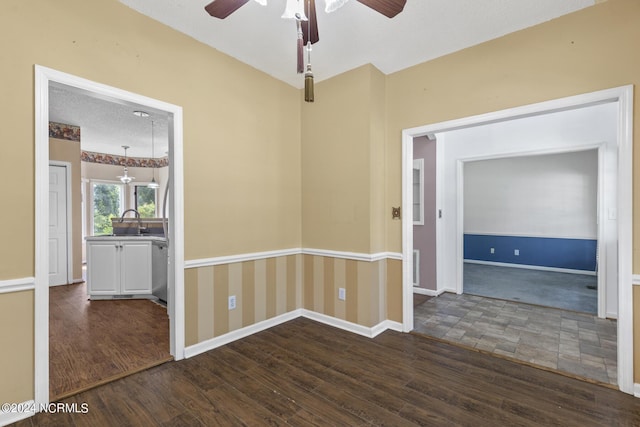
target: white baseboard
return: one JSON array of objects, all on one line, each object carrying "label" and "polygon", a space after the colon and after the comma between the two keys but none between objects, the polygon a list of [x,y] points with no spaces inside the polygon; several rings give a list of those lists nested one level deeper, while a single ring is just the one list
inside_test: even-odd
[{"label": "white baseboard", "polygon": [[0,426],[6,426],[35,415],[35,411],[31,410],[35,407],[34,401],[33,400],[16,404],[20,408],[29,408],[29,410],[24,410],[17,412],[0,412]]},{"label": "white baseboard", "polygon": [[636,383],[634,383],[634,393],[633,393],[635,397],[640,398],[640,384]]},{"label": "white baseboard", "polygon": [[640,285],[640,275],[634,274],[636,275],[632,275],[632,281],[633,285]]},{"label": "white baseboard", "polygon": [[301,316],[301,309],[297,309],[290,312],[257,323],[202,342],[186,347],[184,351],[184,357],[187,358],[197,355],[246,337],[286,322],[292,320]]},{"label": "white baseboard", "polygon": [[400,332],[404,332],[402,323],[389,320],[385,320],[372,327],[367,327],[312,311],[304,309],[297,309],[270,319],[233,331],[221,336],[213,338],[185,348],[184,357],[189,358],[259,332],[300,317],[304,317],[318,322],[370,338],[373,338],[388,329]]},{"label": "white baseboard", "polygon": [[302,308],[302,316],[309,319],[363,336],[370,338],[373,338],[388,329],[392,329],[398,331],[402,331],[402,324],[394,321],[386,320],[372,327],[367,327],[344,320],[308,310]]},{"label": "white baseboard", "polygon": [[430,296],[438,296],[444,292],[446,291],[442,290],[434,290],[417,287],[413,287],[413,292],[414,294],[418,294]]},{"label": "white baseboard", "polygon": [[536,270],[545,271],[585,275],[596,276],[597,272],[583,270],[569,269],[550,267],[521,264],[506,263],[478,260],[472,260],[464,259],[464,263],[474,264],[489,265],[494,266],[516,268]]}]

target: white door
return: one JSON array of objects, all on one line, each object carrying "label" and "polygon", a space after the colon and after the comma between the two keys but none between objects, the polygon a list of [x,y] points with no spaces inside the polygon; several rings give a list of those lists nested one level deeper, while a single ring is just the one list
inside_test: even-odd
[{"label": "white door", "polygon": [[52,286],[65,284],[69,283],[68,279],[67,264],[67,256],[68,252],[67,243],[67,195],[66,168],[62,166],[49,165],[49,170],[49,267],[49,285]]}]

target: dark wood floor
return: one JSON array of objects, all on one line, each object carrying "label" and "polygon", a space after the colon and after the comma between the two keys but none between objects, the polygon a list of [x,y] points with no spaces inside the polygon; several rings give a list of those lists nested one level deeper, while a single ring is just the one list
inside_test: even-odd
[{"label": "dark wood floor", "polygon": [[636,398],[617,391],[411,334],[386,331],[374,339],[365,338],[303,318],[299,318],[192,358],[176,362],[170,362],[68,398],[63,402],[89,405],[87,414],[41,414],[19,422],[16,426],[66,425],[87,426],[129,426],[298,425],[343,426],[375,425],[560,426],[640,426],[640,403]]},{"label": "dark wood floor", "polygon": [[171,359],[169,351],[169,324],[166,308],[148,300],[128,300],[88,301],[86,293],[86,284],[79,284],[50,287],[50,392],[51,400],[56,400],[85,389],[164,362]]}]

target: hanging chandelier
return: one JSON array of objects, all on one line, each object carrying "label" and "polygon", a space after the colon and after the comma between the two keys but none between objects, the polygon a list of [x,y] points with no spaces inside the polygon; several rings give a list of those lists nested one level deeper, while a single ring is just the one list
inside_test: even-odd
[{"label": "hanging chandelier", "polygon": [[116,177],[124,184],[129,184],[132,180],[136,179],[135,178],[128,175],[128,170],[127,165],[128,161],[127,156],[127,151],[130,147],[126,145],[123,145],[122,148],[124,149],[125,153],[125,154],[123,174],[124,175]]}]

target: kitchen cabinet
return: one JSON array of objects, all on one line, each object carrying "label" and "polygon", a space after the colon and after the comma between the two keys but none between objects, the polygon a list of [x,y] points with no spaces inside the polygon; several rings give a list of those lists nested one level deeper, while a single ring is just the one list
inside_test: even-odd
[{"label": "kitchen cabinet", "polygon": [[152,242],[143,238],[133,239],[95,239],[87,238],[87,292],[91,298],[103,296],[123,296],[152,295]]}]

